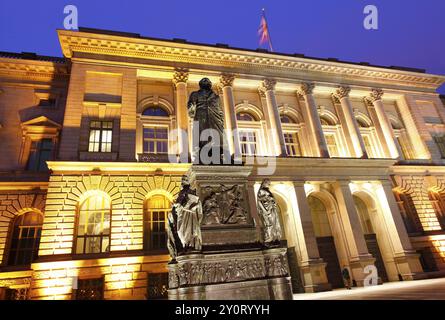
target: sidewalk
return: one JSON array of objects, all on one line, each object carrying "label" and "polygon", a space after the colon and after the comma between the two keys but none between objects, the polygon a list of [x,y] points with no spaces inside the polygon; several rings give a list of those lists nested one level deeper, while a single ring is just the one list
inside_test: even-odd
[{"label": "sidewalk", "polygon": [[432,279],[412,281],[393,282],[385,283],[381,285],[369,287],[353,288],[352,290],[338,289],[331,291],[316,293],[312,293],[294,294],[294,300],[355,300],[359,299],[386,300],[397,300],[434,299],[445,300],[445,278],[440,279]]}]

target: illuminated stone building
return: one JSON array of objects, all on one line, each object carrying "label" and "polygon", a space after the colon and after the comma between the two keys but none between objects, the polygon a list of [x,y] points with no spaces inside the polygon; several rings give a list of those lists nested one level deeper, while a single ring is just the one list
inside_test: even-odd
[{"label": "illuminated stone building", "polygon": [[0,53],[0,297],[6,299],[135,299],[158,298],[165,293],[168,256],[165,247],[165,218],[177,193],[181,177],[192,164],[171,160],[189,145],[186,137],[175,138],[175,129],[191,130],[186,105],[189,94],[196,89],[202,76],[210,78],[223,101],[226,128],[237,133],[228,135],[231,153],[255,156],[254,170],[249,179],[250,194],[254,194],[264,176],[260,174],[259,165],[267,159],[277,167],[268,176],[272,181],[272,189],[280,207],[282,224],[289,251],[289,262],[294,292],[315,292],[343,286],[340,270],[347,265],[357,286],[363,285],[367,265],[376,264],[381,282],[441,276],[445,271],[445,109],[436,89],[445,82],[445,77],[427,74],[421,70],[372,66],[365,63],[353,63],[232,48],[224,44],[210,45],[190,43],[182,39],[166,40],[145,38],[135,34],[83,29],[79,31],[58,31],[64,58],[45,57],[27,53],[18,54]]}]

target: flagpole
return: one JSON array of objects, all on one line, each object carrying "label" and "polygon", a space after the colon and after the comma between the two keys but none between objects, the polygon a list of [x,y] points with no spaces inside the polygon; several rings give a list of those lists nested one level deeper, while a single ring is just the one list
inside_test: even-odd
[{"label": "flagpole", "polygon": [[265,8],[262,8],[262,13],[264,18],[266,22],[268,33],[269,47],[271,52],[273,52],[273,48],[272,44],[270,31],[269,27],[269,23],[268,25],[267,20],[265,12]]}]

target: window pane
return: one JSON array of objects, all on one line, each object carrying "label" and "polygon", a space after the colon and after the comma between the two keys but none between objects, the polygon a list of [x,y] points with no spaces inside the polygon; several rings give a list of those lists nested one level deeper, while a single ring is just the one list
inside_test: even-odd
[{"label": "window pane", "polygon": [[[97,195],[87,198],[81,205],[78,219],[77,242],[76,253],[95,253],[104,252],[109,248],[110,224],[110,204],[108,199],[101,195]],[[84,250],[83,243],[87,244],[86,245]]]},{"label": "window pane", "polygon": [[92,129],[90,130],[89,145],[88,152],[111,152],[112,138],[112,132],[113,122],[109,121],[104,121],[102,122],[98,121],[92,121],[90,126]]},{"label": "window pane", "polygon": [[47,171],[48,169],[48,167],[46,161],[47,161],[51,160],[51,156],[52,152],[51,151],[41,150],[40,155],[39,162],[39,166],[38,171]]},{"label": "window pane", "polygon": [[40,231],[42,227],[42,218],[40,214],[35,212],[28,212],[21,216],[17,217],[14,223],[14,229],[12,233],[8,264],[11,265],[27,265],[34,261],[37,256],[40,238]]},{"label": "window pane", "polygon": [[152,106],[154,107],[150,107],[144,110],[142,114],[146,116],[157,116],[166,117],[168,116],[168,112],[161,108],[162,107]]}]

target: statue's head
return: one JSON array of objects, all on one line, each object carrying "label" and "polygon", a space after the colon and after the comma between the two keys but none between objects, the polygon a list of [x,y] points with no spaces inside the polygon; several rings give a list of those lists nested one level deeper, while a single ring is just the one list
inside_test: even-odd
[{"label": "statue's head", "polygon": [[270,179],[266,179],[268,178],[264,179],[261,185],[261,187],[268,188],[270,187],[271,183]]},{"label": "statue's head", "polygon": [[202,78],[199,83],[200,88],[203,89],[210,90],[212,87],[212,83],[209,78],[204,77],[206,78]]},{"label": "statue's head", "polygon": [[184,175],[182,178],[181,185],[182,183],[182,186],[190,185],[189,178],[187,175]]}]

